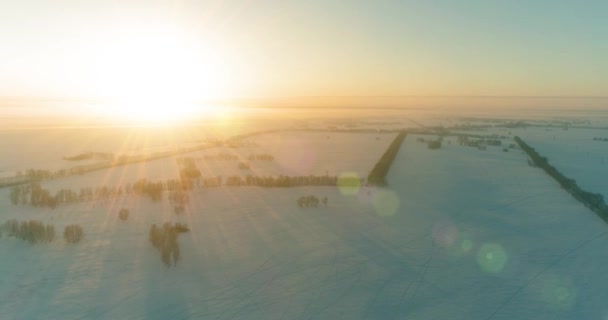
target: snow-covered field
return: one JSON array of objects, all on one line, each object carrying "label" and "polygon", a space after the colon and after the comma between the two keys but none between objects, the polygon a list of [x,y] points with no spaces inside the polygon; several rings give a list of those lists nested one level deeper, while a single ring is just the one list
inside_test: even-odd
[{"label": "snow-covered field", "polygon": [[[527,166],[526,156],[518,150],[507,152],[491,147],[484,151],[456,145],[454,138],[447,138],[441,150],[429,150],[412,135],[407,138],[389,173],[389,188],[362,187],[354,192],[333,187],[272,188],[226,187],[193,191],[185,213],[178,216],[165,198],[160,204],[135,196],[116,198],[108,202],[87,202],[48,209],[10,206],[7,189],[0,189],[0,209],[2,219],[35,219],[54,224],[59,232],[68,224],[79,223],[85,228],[85,238],[81,243],[68,245],[59,237],[53,243],[34,245],[4,235],[0,240],[0,319],[429,319],[603,319],[608,316],[605,295],[608,231],[605,223],[559,188],[542,170]],[[277,159],[271,162],[251,161],[253,173],[282,174],[355,172],[366,175],[395,135],[293,132],[253,137],[249,147],[230,149],[234,152],[270,153]],[[45,183],[76,187],[95,182],[94,186],[126,178],[174,178],[177,172],[174,159],[169,158]],[[150,225],[169,221],[186,223],[192,231],[179,236],[182,258],[176,267],[166,268],[147,238]],[[199,163],[203,176],[216,171],[222,174],[241,173],[232,160],[207,167]],[[296,199],[309,194],[330,199],[328,207],[299,208]],[[129,208],[132,214],[126,223],[117,218],[120,208]],[[219,149],[204,151],[216,155]]]},{"label": "snow-covered field", "polygon": [[[608,309],[601,302],[608,276],[603,269],[608,257],[604,248],[608,245],[608,235],[605,223],[559,188],[557,184],[540,169],[529,167],[521,151],[502,152],[500,148],[489,148],[486,152],[453,144],[436,151],[427,150],[425,145],[412,142],[415,136],[409,136],[389,174],[389,180],[401,205],[398,211],[388,218],[392,225],[398,225],[400,234],[393,243],[407,245],[406,260],[421,263],[417,274],[422,284],[414,299],[395,305],[406,319],[435,319],[447,316],[453,319],[602,319],[608,315]],[[407,282],[416,277],[414,272],[410,277],[403,276],[402,282]]]},{"label": "snow-covered field", "polygon": [[62,157],[68,157],[90,152],[112,153],[116,156],[125,155],[147,155],[165,151],[171,151],[179,148],[196,146],[209,140],[230,138],[235,135],[257,131],[281,128],[285,126],[274,122],[265,122],[261,121],[249,123],[240,122],[236,120],[228,124],[220,122],[215,122],[203,125],[178,127],[91,127],[12,129],[0,128],[0,149],[2,153],[0,160],[0,172],[9,172],[13,174],[20,170],[35,169],[54,170],[65,169],[87,163],[87,161],[65,161]]},{"label": "snow-covered field", "polygon": [[548,158],[550,163],[566,176],[576,180],[580,187],[588,191],[602,194],[608,199],[608,178],[608,141],[593,141],[594,137],[608,138],[608,129],[578,129],[574,128],[567,130],[556,128],[529,128],[525,129],[518,129],[516,133],[543,156]]},{"label": "snow-covered field", "polygon": [[[369,133],[351,133],[289,131],[265,134],[248,138],[243,141],[242,146],[237,148],[217,147],[166,158],[116,167],[110,169],[91,172],[81,176],[72,176],[43,182],[42,185],[53,192],[63,188],[79,189],[80,187],[123,186],[143,178],[151,180],[163,180],[179,178],[179,168],[176,159],[185,157],[194,158],[203,178],[219,176],[227,177],[234,175],[240,176],[253,175],[261,176],[296,175],[326,175],[338,176],[348,173],[355,173],[361,177],[366,177],[396,135],[392,133],[373,134]],[[237,156],[240,160],[205,160],[206,155],[213,157],[221,154]],[[268,154],[275,160],[249,160],[249,155]],[[250,165],[250,169],[239,169],[239,162],[244,162]]]}]

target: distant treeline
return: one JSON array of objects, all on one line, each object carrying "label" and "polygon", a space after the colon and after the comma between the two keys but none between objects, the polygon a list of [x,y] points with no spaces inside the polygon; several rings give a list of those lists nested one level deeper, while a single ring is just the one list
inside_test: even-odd
[{"label": "distant treeline", "polygon": [[326,175],[322,176],[316,176],[312,175],[306,176],[285,176],[281,175],[276,177],[270,176],[256,176],[248,175],[244,177],[238,176],[231,176],[226,179],[225,186],[247,186],[270,187],[284,187],[307,186],[336,186],[338,182],[338,177]]},{"label": "distant treeline", "polygon": [[105,200],[125,194],[133,194],[146,196],[155,201],[160,201],[163,191],[170,191],[191,189],[193,184],[189,181],[185,181],[176,179],[171,179],[164,181],[152,181],[145,179],[141,179],[132,184],[127,184],[124,188],[121,186],[116,187],[100,186],[95,188],[89,187],[84,187],[77,190],[65,189],[58,190],[54,195],[49,190],[42,187],[37,181],[26,185],[19,185],[12,187],[9,193],[9,199],[13,205],[30,205],[36,207],[47,207],[54,208],[58,205],[97,200]]},{"label": "distant treeline", "polygon": [[273,161],[275,157],[269,154],[261,153],[263,154],[250,154],[247,159],[250,160],[256,160],[269,161]]},{"label": "distant treeline", "polygon": [[101,160],[113,160],[114,158],[114,154],[110,153],[94,152],[86,152],[88,153],[84,153],[73,156],[65,157],[63,157],[63,160],[70,161],[78,161],[94,159]]},{"label": "distant treeline", "polygon": [[458,136],[457,141],[461,146],[475,147],[477,148],[485,146],[494,146],[498,147],[502,146],[502,141],[498,139],[489,139],[485,138],[477,139],[469,139],[469,137],[465,136]]},{"label": "distant treeline", "polygon": [[[183,157],[177,158],[178,164],[189,162],[187,163],[193,163],[196,161],[204,160],[207,161],[235,161],[244,160],[245,157],[242,157],[238,155],[224,152],[222,152],[215,154],[207,154],[199,158],[189,157]],[[257,160],[270,161],[274,160],[274,156],[270,154],[264,153],[258,154],[250,154],[247,156],[247,160]]]},{"label": "distant treeline", "polygon": [[[85,187],[77,190],[61,189],[53,194],[36,182],[12,187],[9,193],[9,199],[13,205],[30,205],[36,207],[43,207],[56,208],[58,205],[89,201],[104,200],[125,195],[137,195],[147,197],[154,201],[160,201],[164,191],[169,192],[169,200],[179,205],[185,204],[184,197],[181,192],[191,190],[195,188],[206,188],[226,186],[288,187],[307,186],[337,186],[339,177],[326,175],[318,176],[313,175],[305,176],[258,176],[248,175],[244,177],[234,175],[225,179],[221,176],[205,178],[181,179],[173,179],[154,181],[146,179],[140,179],[133,183],[129,183],[123,186],[111,186]],[[345,184],[360,183],[357,178],[352,183],[343,177],[340,183]],[[172,193],[181,193],[176,196]]]},{"label": "distant treeline", "polygon": [[268,130],[264,131],[258,131],[245,134],[237,135],[225,140],[218,140],[213,143],[205,143],[189,147],[185,147],[173,150],[159,152],[149,155],[132,155],[134,156],[124,155],[114,156],[113,161],[102,163],[98,163],[87,165],[81,165],[73,168],[56,170],[30,169],[24,171],[19,171],[13,179],[6,181],[0,180],[0,188],[9,187],[18,184],[25,184],[41,180],[55,179],[73,175],[80,175],[94,171],[102,170],[114,167],[160,159],[174,156],[179,154],[195,152],[221,146],[237,147],[242,144],[241,140],[258,135],[278,132],[281,130]]},{"label": "distant treeline", "polygon": [[604,220],[608,223],[608,208],[601,194],[588,192],[582,189],[577,185],[576,181],[565,176],[549,163],[548,159],[542,156],[520,138],[516,136],[514,139],[521,149],[525,151],[535,165],[541,168],[552,177],[568,192],[577,200],[593,211]]},{"label": "distant treeline", "polygon": [[376,164],[370,173],[368,177],[368,183],[375,185],[386,185],[386,181],[385,179],[390,167],[396,156],[404,139],[408,136],[406,131],[401,131],[394,140],[388,148],[384,154]]}]

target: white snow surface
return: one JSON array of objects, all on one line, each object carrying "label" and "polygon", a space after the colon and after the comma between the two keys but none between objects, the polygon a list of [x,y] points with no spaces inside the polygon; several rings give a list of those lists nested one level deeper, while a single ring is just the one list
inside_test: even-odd
[{"label": "white snow surface", "polygon": [[[502,152],[500,148],[489,147],[487,151],[458,146],[453,138],[439,150],[429,150],[411,134],[405,141],[389,173],[389,188],[361,187],[355,195],[333,187],[282,188],[226,187],[194,191],[184,215],[176,216],[168,202],[156,203],[135,196],[118,198],[110,202],[89,202],[49,209],[10,206],[7,189],[0,189],[0,218],[35,219],[54,224],[60,234],[66,224],[82,224],[86,236],[80,244],[65,244],[61,237],[46,245],[32,245],[4,235],[0,240],[0,319],[443,319],[604,319],[608,314],[605,298],[608,230],[605,223],[571,197],[540,169],[529,167],[521,151]],[[383,152],[359,146],[362,137],[353,134],[333,155],[318,154],[318,165],[311,166],[311,171],[367,170]],[[167,221],[187,223],[192,231],[179,236],[182,258],[174,269],[165,267],[148,240],[149,226]],[[295,199],[310,194],[329,197],[328,207],[299,208]],[[313,140],[297,137],[276,139],[296,139],[303,147],[289,149],[286,153],[323,149],[324,133]],[[129,208],[132,214],[126,223],[118,219],[119,209]],[[356,163],[339,150],[351,150],[363,160]],[[384,135],[381,140],[387,146],[391,139]]]},{"label": "white snow surface", "polygon": [[580,187],[587,191],[601,194],[608,200],[608,178],[608,142],[602,141],[594,141],[593,137],[608,138],[608,129],[587,129],[573,128],[566,130],[559,128],[528,128],[526,129],[518,129],[517,134],[540,154],[548,158],[550,163],[566,176],[577,181]]},{"label": "white snow surface", "polygon": [[[155,160],[114,167],[110,169],[91,172],[81,176],[71,176],[60,179],[46,181],[41,184],[53,192],[63,188],[79,189],[80,187],[123,186],[143,178],[155,181],[179,178],[178,158],[194,158],[203,178],[219,176],[226,178],[233,175],[243,177],[247,175],[266,176],[330,175],[335,176],[354,173],[361,177],[366,177],[396,135],[396,133],[353,133],[289,131],[255,136],[245,139],[240,148],[216,147]],[[229,154],[239,157],[238,161],[205,160],[205,156],[216,156],[220,154]],[[267,154],[275,158],[271,161],[261,160],[249,160],[249,155]],[[244,162],[250,165],[250,169],[239,169],[239,162]]]}]

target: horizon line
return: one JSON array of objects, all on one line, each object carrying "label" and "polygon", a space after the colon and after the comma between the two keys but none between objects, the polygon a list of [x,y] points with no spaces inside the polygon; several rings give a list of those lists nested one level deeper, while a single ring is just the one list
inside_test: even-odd
[{"label": "horizon line", "polygon": [[[312,95],[308,96],[304,95],[296,95],[292,96],[266,97],[241,97],[229,98],[193,99],[193,103],[216,101],[243,101],[268,100],[273,101],[289,99],[310,99],[333,98],[517,98],[540,99],[607,99],[608,95]],[[90,97],[50,96],[46,97],[40,96],[35,96],[31,97],[25,96],[0,96],[0,101],[9,100],[64,100],[87,101],[117,101],[121,98],[97,97]]]}]

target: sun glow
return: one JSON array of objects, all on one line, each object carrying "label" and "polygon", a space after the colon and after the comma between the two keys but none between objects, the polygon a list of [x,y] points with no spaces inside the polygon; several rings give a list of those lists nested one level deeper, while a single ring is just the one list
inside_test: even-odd
[{"label": "sun glow", "polygon": [[107,118],[121,122],[140,124],[150,124],[154,125],[161,124],[177,124],[189,121],[193,121],[203,117],[216,116],[221,107],[212,107],[204,105],[200,105],[183,101],[175,101],[160,99],[154,99],[134,98],[123,100],[108,102],[98,106],[101,115]]},{"label": "sun glow", "polygon": [[226,93],[222,91],[221,85],[224,75],[222,58],[209,47],[205,47],[199,39],[188,38],[187,34],[170,28],[146,28],[144,29],[133,29],[123,30],[104,40],[103,50],[97,53],[95,95],[104,97],[111,101],[100,106],[99,111],[116,119],[142,123],[173,123],[195,117],[220,113],[218,107],[202,106],[194,101],[216,98],[215,97]]}]

